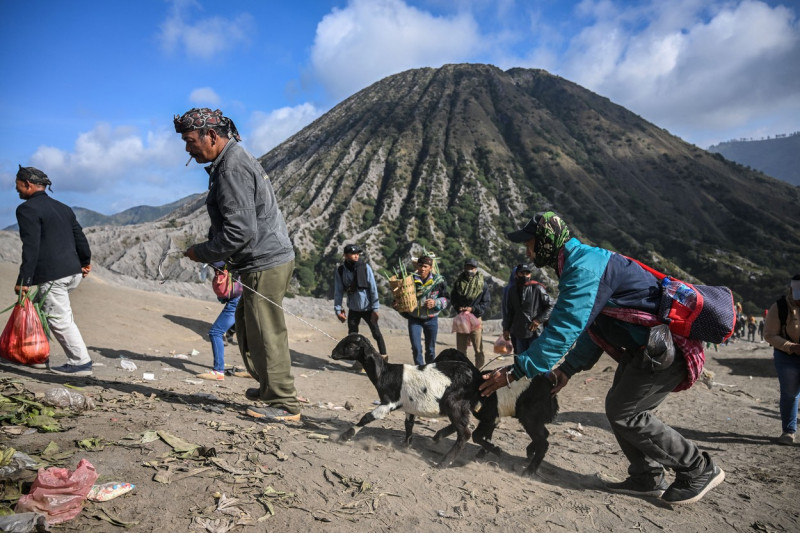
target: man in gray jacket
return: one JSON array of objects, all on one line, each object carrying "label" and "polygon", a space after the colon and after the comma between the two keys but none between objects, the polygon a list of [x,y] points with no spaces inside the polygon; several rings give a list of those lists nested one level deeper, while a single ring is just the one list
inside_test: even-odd
[{"label": "man in gray jacket", "polygon": [[211,225],[208,241],[191,246],[183,254],[191,260],[210,264],[219,261],[225,261],[240,274],[245,290],[236,312],[236,329],[244,364],[252,376],[259,380],[259,387],[246,390],[247,399],[264,401],[266,407],[251,406],[247,411],[248,415],[270,421],[296,421],[300,419],[300,408],[292,374],[287,330],[281,305],[294,269],[294,253],[286,226],[269,179],[258,161],[238,144],[241,139],[233,122],[219,111],[206,108],[193,108],[183,115],[174,117],[175,128],[186,144],[186,151],[199,163],[212,163],[205,168],[209,175],[209,191],[206,203]]}]

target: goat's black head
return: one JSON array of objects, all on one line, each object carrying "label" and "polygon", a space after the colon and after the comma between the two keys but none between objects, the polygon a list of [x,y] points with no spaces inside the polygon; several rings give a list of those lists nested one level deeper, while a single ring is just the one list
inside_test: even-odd
[{"label": "goat's black head", "polygon": [[373,350],[371,345],[368,339],[362,335],[356,333],[352,333],[340,341],[333,350],[330,357],[335,360],[355,360],[362,361],[368,352]]}]

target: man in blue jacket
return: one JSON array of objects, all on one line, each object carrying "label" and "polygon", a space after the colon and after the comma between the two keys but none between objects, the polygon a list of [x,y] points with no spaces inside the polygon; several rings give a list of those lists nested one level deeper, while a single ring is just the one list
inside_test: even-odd
[{"label": "man in blue jacket", "polygon": [[[362,250],[357,244],[347,244],[344,248],[344,259],[343,264],[338,266],[334,275],[334,310],[337,317],[341,322],[347,322],[348,328],[348,334],[358,333],[359,325],[362,319],[367,323],[373,337],[378,345],[379,353],[387,360],[387,352],[383,336],[378,325],[380,306],[377,285],[372,268],[365,262],[359,260]],[[345,293],[348,313],[344,311],[342,305]],[[352,366],[357,370],[363,370],[359,361]]]},{"label": "man in blue jacket", "polygon": [[16,209],[16,214],[22,246],[22,261],[15,289],[16,293],[27,293],[31,285],[39,285],[39,290],[35,299],[43,298],[42,307],[46,315],[49,329],[65,351],[68,363],[58,366],[51,366],[50,370],[55,373],[76,376],[92,376],[92,362],[85,343],[73,317],[69,295],[91,271],[91,251],[87,240],[71,208],[49,197],[44,190],[52,184],[46,174],[36,167],[20,167],[16,177],[16,189],[21,199],[26,200]]},{"label": "man in blue jacket", "polygon": [[[548,373],[554,386],[554,394],[564,387],[573,373],[591,368],[605,350],[620,362],[605,402],[606,413],[617,441],[630,464],[627,479],[622,482],[606,484],[609,491],[660,498],[669,504],[686,504],[696,502],[724,480],[724,473],[705,452],[700,452],[696,445],[659,420],[652,412],[676,388],[682,388],[688,373],[688,365],[698,365],[686,352],[672,347],[672,337],[664,324],[648,327],[622,320],[627,309],[656,315],[662,294],[658,280],[632,260],[607,250],[582,244],[571,236],[567,226],[553,211],[535,215],[522,229],[507,235],[514,242],[525,243],[528,256],[538,268],[548,266],[554,269],[559,279],[559,295],[547,326],[526,351],[516,356],[514,364],[490,374],[480,388],[485,396],[517,379]],[[675,481],[668,485],[665,476],[665,467],[676,471]],[[565,359],[558,369],[549,372],[565,353]]]},{"label": "man in blue jacket", "polygon": [[246,390],[246,397],[251,400],[265,402],[265,407],[252,406],[246,410],[248,415],[269,421],[299,421],[301,410],[291,372],[291,362],[284,314],[281,305],[292,276],[295,256],[285,223],[269,179],[258,161],[238,143],[241,139],[233,122],[220,111],[206,108],[193,108],[181,116],[174,116],[174,126],[186,144],[186,151],[199,163],[210,163],[205,169],[209,175],[209,189],[206,205],[210,220],[209,239],[188,248],[183,254],[191,260],[209,264],[225,260],[240,276],[245,291],[237,308],[235,321],[240,351],[248,372],[259,381],[259,387]]}]

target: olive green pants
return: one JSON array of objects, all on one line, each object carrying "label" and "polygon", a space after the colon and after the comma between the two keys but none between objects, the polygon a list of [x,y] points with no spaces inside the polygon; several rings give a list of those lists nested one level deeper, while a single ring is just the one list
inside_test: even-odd
[{"label": "olive green pants", "polygon": [[280,407],[293,414],[299,413],[301,409],[298,400],[291,369],[291,360],[288,342],[288,336],[282,304],[283,298],[290,282],[294,266],[294,260],[285,264],[262,271],[242,274],[241,279],[244,285],[255,290],[257,294],[246,288],[236,311],[236,330],[241,354],[246,368],[259,382],[259,398],[270,406]]}]

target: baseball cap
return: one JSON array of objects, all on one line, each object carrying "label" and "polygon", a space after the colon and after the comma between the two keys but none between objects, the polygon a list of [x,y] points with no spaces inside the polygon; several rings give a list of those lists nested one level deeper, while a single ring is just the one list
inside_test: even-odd
[{"label": "baseball cap", "polygon": [[347,254],[360,254],[362,251],[360,247],[356,244],[347,244],[344,248],[344,253]]}]

